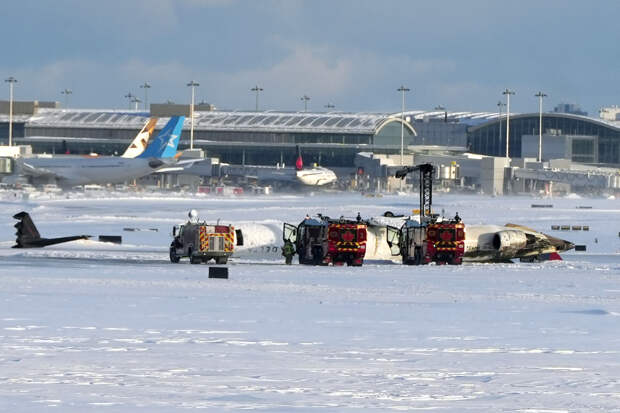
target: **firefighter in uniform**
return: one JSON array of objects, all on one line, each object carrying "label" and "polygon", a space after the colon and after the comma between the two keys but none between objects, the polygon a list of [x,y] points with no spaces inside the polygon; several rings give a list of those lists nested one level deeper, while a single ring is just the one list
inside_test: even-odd
[{"label": "firefighter in uniform", "polygon": [[292,264],[293,257],[295,253],[295,248],[293,244],[290,240],[286,240],[283,247],[282,248],[282,254],[285,258],[285,262],[288,266]]}]

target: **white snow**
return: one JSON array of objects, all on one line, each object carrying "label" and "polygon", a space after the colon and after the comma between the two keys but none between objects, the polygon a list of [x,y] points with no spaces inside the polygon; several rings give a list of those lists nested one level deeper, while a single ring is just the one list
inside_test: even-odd
[{"label": "white snow", "polygon": [[[283,222],[299,223],[305,215],[321,212],[330,216],[381,215],[385,210],[407,214],[418,205],[417,194],[368,198],[353,194],[220,198],[154,195],[134,197],[112,193],[84,196],[4,197],[0,219],[0,411],[125,412],[164,412],[203,409],[220,412],[245,409],[272,412],[334,412],[435,410],[445,412],[583,412],[620,410],[620,337],[618,333],[620,306],[620,200],[579,197],[546,200],[553,208],[530,208],[541,200],[523,197],[499,198],[434,194],[434,210],[452,216],[457,211],[466,224],[521,224],[588,247],[587,253],[567,252],[561,262],[409,267],[396,264],[369,263],[360,268],[286,266],[277,248],[258,260],[231,261],[229,280],[207,279],[207,265],[170,264],[167,255],[172,226],[185,220],[189,209],[196,208],[202,219],[277,230]],[[28,210],[43,237],[82,234],[123,236],[122,246],[83,240],[42,249],[13,250],[13,213]],[[590,231],[551,231],[550,225],[589,225]],[[269,238],[270,247],[280,247],[281,240]],[[146,230],[125,232],[127,226]]]}]

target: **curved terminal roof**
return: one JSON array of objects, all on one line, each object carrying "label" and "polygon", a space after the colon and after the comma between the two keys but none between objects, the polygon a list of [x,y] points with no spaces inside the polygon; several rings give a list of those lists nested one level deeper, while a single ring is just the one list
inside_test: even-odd
[{"label": "curved terminal roof", "polygon": [[[120,129],[141,127],[149,116],[147,112],[132,111],[106,110],[72,109],[39,109],[36,114],[30,116],[26,121],[26,126],[47,127],[71,127],[100,128],[104,127]],[[158,126],[165,126],[165,121],[159,120]]]},{"label": "curved terminal roof", "polygon": [[385,114],[371,113],[345,113],[335,112],[321,113],[299,112],[235,112],[214,111],[210,112],[196,112],[194,128],[206,130],[225,130],[272,131],[282,132],[335,133],[373,134],[384,123],[394,120]]},{"label": "curved terminal roof", "polygon": [[[594,118],[586,116],[566,113],[554,112],[543,112],[543,117],[552,118],[550,117],[575,119],[596,124],[616,130],[620,130],[620,122],[615,121],[610,121],[598,118]],[[516,114],[511,114],[510,119],[514,120],[531,117],[539,118],[539,112],[534,113]],[[493,123],[497,122],[497,115],[495,119],[488,119],[489,122],[480,123],[472,126],[475,126],[469,131],[473,132],[481,128],[488,126]],[[505,114],[502,115],[502,121],[506,118]]]},{"label": "curved terminal roof", "polygon": [[[375,134],[388,122],[400,122],[401,116],[405,121],[405,125],[415,127],[415,122],[433,122],[444,121],[446,115],[450,123],[455,122],[476,128],[497,120],[500,115],[496,112],[446,112],[442,110],[432,111],[412,111],[389,113],[304,112],[268,111],[259,112],[249,111],[195,111],[194,130],[271,132],[322,133],[351,134]],[[15,121],[25,122],[26,127],[69,127],[92,128],[132,129],[140,128],[150,113],[142,111],[122,110],[67,109],[40,109],[35,115],[14,117]],[[545,113],[544,116],[562,116],[573,117],[602,124],[616,129],[620,128],[620,123],[575,115],[559,113]],[[161,118],[158,123],[158,127],[163,127],[169,118]],[[1,114],[0,122],[8,122],[8,114]],[[511,119],[534,114],[511,114]],[[185,129],[190,128],[190,123],[186,120]]]},{"label": "curved terminal roof", "polygon": [[[406,125],[411,126],[411,121],[444,120],[444,111],[410,111],[403,113],[356,113],[334,112],[301,112],[267,111],[262,112],[246,111],[211,111],[205,112],[195,111],[194,130],[249,131],[319,133],[374,134],[389,122],[400,122],[402,115]],[[126,110],[55,109],[40,109],[35,115],[22,119],[29,127],[55,127],[114,128],[122,129],[139,127],[149,115],[147,112]],[[479,119],[486,120],[498,115],[484,112],[448,112],[449,121],[469,123]],[[157,126],[163,126],[168,118],[161,118]],[[190,127],[188,121],[184,128]]]}]

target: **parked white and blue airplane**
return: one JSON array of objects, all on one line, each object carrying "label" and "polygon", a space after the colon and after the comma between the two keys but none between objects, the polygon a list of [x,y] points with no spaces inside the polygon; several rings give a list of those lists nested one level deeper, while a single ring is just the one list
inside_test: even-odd
[{"label": "parked white and blue airplane", "polygon": [[157,171],[159,169],[174,164],[178,145],[185,117],[181,116],[176,116],[171,119],[153,140],[146,147],[142,153],[132,158],[128,157],[100,156],[95,157],[85,156],[58,156],[47,158],[25,158],[18,162],[21,173],[39,180],[55,181],[59,186],[66,187],[89,184],[99,184],[120,183],[145,176]]}]

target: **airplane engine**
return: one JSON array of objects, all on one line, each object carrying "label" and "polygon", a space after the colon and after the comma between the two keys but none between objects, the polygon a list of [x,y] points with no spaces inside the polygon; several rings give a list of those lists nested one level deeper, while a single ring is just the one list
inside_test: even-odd
[{"label": "airplane engine", "polygon": [[526,247],[527,243],[527,239],[525,233],[521,231],[511,230],[505,230],[494,233],[492,242],[493,248],[502,254],[513,251],[521,249]]}]

